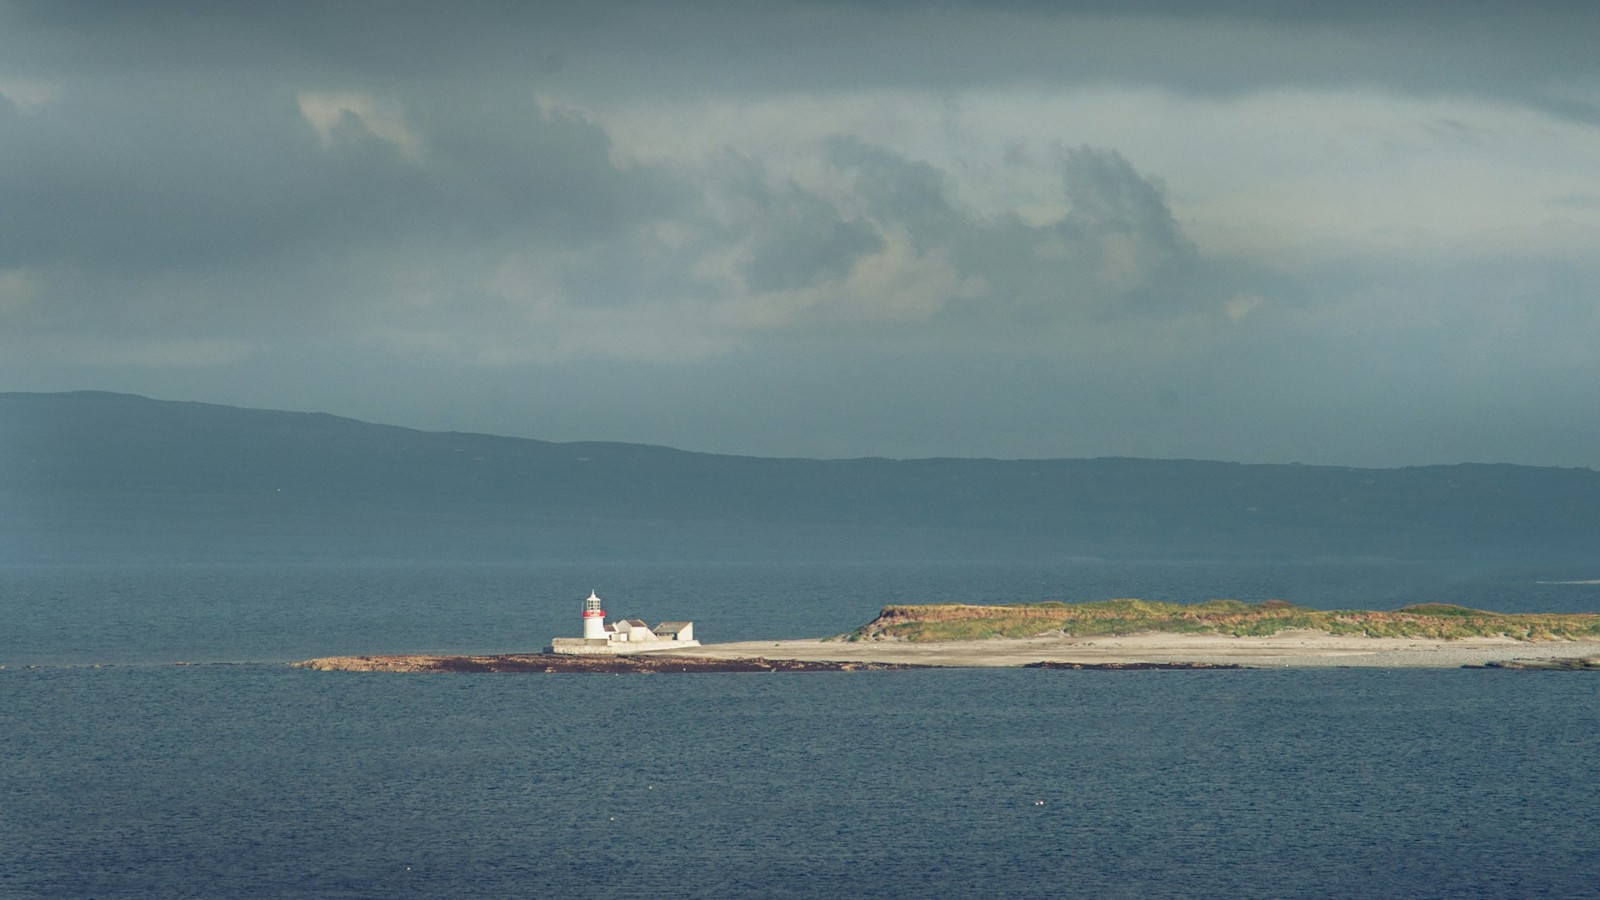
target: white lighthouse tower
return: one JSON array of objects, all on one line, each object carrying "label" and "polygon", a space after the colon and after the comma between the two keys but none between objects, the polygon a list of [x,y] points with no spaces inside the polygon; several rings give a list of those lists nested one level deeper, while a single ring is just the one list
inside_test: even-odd
[{"label": "white lighthouse tower", "polygon": [[604,623],[604,612],[601,605],[601,600],[592,589],[591,596],[585,600],[582,614],[583,622],[583,639],[607,639]]}]

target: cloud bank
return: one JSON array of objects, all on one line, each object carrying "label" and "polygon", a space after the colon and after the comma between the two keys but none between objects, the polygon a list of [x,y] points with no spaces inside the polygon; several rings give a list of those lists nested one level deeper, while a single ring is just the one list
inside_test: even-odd
[{"label": "cloud bank", "polygon": [[844,3],[517,5],[278,6],[66,3],[0,5],[0,389],[104,388],[556,439],[608,438],[771,455],[1145,455],[1380,465],[1477,460],[1597,466],[1600,312],[1600,202],[1599,23],[1553,6],[1508,15],[1491,4],[1295,13],[1248,1],[1191,11],[1178,4]]}]

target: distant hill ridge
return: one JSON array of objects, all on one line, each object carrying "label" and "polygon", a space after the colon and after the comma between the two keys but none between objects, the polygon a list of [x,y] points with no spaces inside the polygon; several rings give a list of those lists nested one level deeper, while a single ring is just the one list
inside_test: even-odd
[{"label": "distant hill ridge", "polygon": [[1600,544],[1600,472],[1477,463],[1386,469],[1117,458],[1032,460],[874,458],[835,460],[727,456],[624,443],[565,443],[376,425],[326,414],[268,411],[95,392],[0,395],[0,559],[42,560],[91,556],[213,559],[326,557],[565,558],[1038,558],[1045,555],[1192,558],[1349,557],[1591,560]]}]

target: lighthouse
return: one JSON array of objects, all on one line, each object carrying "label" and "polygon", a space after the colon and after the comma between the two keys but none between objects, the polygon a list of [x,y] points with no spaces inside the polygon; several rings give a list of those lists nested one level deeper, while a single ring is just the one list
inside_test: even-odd
[{"label": "lighthouse", "polygon": [[604,623],[605,614],[602,608],[601,600],[592,589],[591,596],[585,600],[582,614],[583,622],[583,639],[607,639]]}]

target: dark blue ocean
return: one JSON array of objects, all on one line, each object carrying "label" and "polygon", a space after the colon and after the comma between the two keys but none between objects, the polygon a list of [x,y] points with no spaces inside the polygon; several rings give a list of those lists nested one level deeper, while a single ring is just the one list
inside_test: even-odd
[{"label": "dark blue ocean", "polygon": [[594,587],[612,615],[694,620],[702,641],[814,636],[849,630],[889,601],[1281,598],[1306,605],[1383,607],[1434,600],[1513,611],[1600,611],[1600,584],[1544,584],[1600,578],[1587,571],[1446,571],[1396,563],[1238,564],[1082,562],[1029,565],[421,565],[13,567],[0,572],[0,897],[1014,896],[1437,897],[1600,896],[1600,679],[1590,674],[1438,670],[1090,672],[979,670],[674,676],[368,675],[291,670],[284,662],[340,652],[528,650],[577,628],[579,602]]}]

